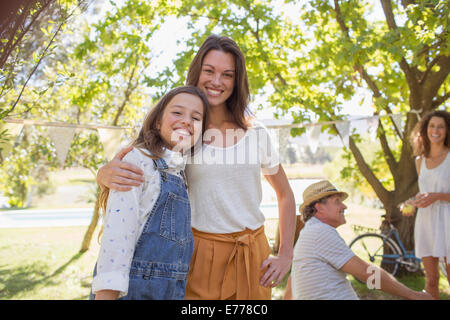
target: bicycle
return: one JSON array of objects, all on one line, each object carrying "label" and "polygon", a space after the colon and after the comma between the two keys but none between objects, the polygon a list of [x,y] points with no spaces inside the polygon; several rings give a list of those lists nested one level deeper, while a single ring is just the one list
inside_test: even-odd
[{"label": "bicycle", "polygon": [[[413,251],[407,251],[400,238],[398,231],[392,223],[388,221],[388,229],[381,232],[375,229],[357,225],[351,226],[355,233],[364,232],[352,240],[349,246],[352,251],[360,258],[365,261],[383,269],[395,276],[398,272],[400,267],[404,267],[409,272],[415,272],[422,270],[421,263],[421,259],[417,257]],[[442,258],[439,264],[442,273],[447,276],[445,267],[445,263]]]}]

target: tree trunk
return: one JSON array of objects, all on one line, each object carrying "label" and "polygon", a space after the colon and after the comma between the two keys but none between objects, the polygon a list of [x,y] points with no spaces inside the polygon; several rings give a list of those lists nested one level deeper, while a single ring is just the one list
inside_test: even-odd
[{"label": "tree trunk", "polygon": [[[399,204],[416,195],[418,191],[417,175],[411,146],[409,145],[407,137],[410,133],[415,123],[417,123],[417,118],[409,117],[406,125],[407,127],[404,133],[403,143],[401,157],[398,162],[392,163],[391,168],[395,186],[394,190],[389,191],[385,188],[372,171],[372,170],[365,161],[358,147],[355,142],[351,140],[350,147],[360,171],[372,187],[380,200],[383,204],[385,212],[385,218],[380,227],[381,231],[387,230],[391,222],[398,231],[400,239],[404,247],[408,251],[414,251],[414,229],[415,217],[404,217],[399,210]],[[400,267],[399,275],[405,273],[405,269]],[[395,243],[397,240],[392,239]]]},{"label": "tree trunk", "polygon": [[95,230],[97,226],[99,218],[99,209],[100,211],[99,204],[99,197],[100,189],[101,188],[97,187],[97,192],[95,205],[93,215],[89,226],[84,236],[83,242],[79,252],[81,253],[85,252],[89,249],[92,237]]}]

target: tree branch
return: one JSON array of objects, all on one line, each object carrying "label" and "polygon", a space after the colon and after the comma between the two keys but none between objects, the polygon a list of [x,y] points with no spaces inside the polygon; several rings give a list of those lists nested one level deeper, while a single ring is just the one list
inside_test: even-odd
[{"label": "tree branch", "polygon": [[412,4],[416,1],[412,0],[401,0],[401,2],[404,8],[405,8],[411,4]]},{"label": "tree branch", "polygon": [[[354,70],[358,71],[361,77],[367,84],[373,93],[375,98],[380,98],[383,96],[382,95],[376,84],[371,78],[364,68],[360,65],[356,65],[352,68],[354,68]],[[389,107],[387,106],[386,106],[384,107],[388,109],[385,109],[388,113],[392,113]]]},{"label": "tree branch", "polygon": [[[386,18],[386,21],[390,30],[397,30],[397,26],[395,20],[393,12],[391,0],[381,0],[382,7]],[[417,84],[417,80],[416,73],[412,70],[404,57],[402,57],[399,63],[401,68],[405,74],[408,83],[410,87],[413,91]]]},{"label": "tree branch", "polygon": [[395,21],[395,18],[393,13],[391,0],[381,0],[382,7],[384,12],[389,29],[394,30],[398,29]]},{"label": "tree branch", "polygon": [[[254,30],[248,26],[250,31],[255,38],[259,46],[260,45],[261,46],[261,41],[259,35],[259,18],[255,17],[254,17],[256,21],[256,30]],[[288,86],[287,82],[282,75],[278,72],[274,73],[275,78],[279,80],[283,86]],[[244,0],[244,5],[245,7],[248,11],[249,12],[253,14],[253,12],[248,2]],[[271,64],[270,59],[265,59],[265,64],[266,62],[267,66],[271,67]],[[261,51],[265,53],[265,50],[261,47]],[[276,88],[275,84],[273,82],[274,88],[274,89],[278,91]]]},{"label": "tree branch", "polygon": [[432,101],[432,109],[436,109],[439,106],[445,102],[446,102],[446,100],[450,98],[450,92],[449,92],[445,94],[445,95],[437,97],[436,99]]},{"label": "tree branch", "polygon": [[9,111],[6,113],[11,113],[15,108],[21,97],[28,83],[32,76],[35,72],[43,59],[46,55],[45,55],[47,51],[53,42],[56,36],[62,28],[65,22],[63,20],[49,42],[49,43],[42,53],[39,60],[29,75],[20,92],[19,95]]},{"label": "tree branch", "polygon": [[112,125],[117,126],[120,117],[126,105],[129,100],[131,94],[134,90],[136,87],[136,83],[134,86],[132,83],[134,78],[135,72],[136,72],[139,60],[139,54],[136,58],[136,61],[129,77],[127,88],[125,91],[125,96],[123,101],[121,105],[118,109],[117,113],[113,121]]},{"label": "tree branch", "polygon": [[391,173],[394,177],[395,182],[396,180],[395,178],[397,174],[398,163],[395,159],[395,158],[389,146],[384,128],[382,124],[380,119],[378,124],[381,129],[381,133],[379,138],[382,149],[383,150],[384,158],[386,162],[387,163]]},{"label": "tree branch", "polygon": [[436,58],[432,60],[425,71],[426,72],[423,72],[422,76],[419,80],[419,83],[422,84],[426,79],[434,65],[438,62],[441,57],[442,56],[437,56]]},{"label": "tree branch", "polygon": [[[398,165],[388,144],[385,132],[380,120],[379,125],[382,129],[380,136],[380,141],[383,151],[385,159],[393,176],[394,176]],[[362,65],[356,64],[353,66],[354,70],[358,71],[361,77],[366,83],[369,87],[373,93],[374,98],[381,98],[382,94],[379,89],[377,85],[370,76],[367,72]],[[334,0],[335,5],[336,19],[342,31],[346,37],[350,40],[349,30],[344,21],[341,12],[339,2],[338,0]],[[363,158],[358,149],[359,154],[354,152],[355,160],[358,155],[361,159],[359,165],[360,169],[364,168],[364,164],[367,166],[366,171],[368,170],[371,172],[370,168],[365,163]],[[387,103],[383,103],[383,109],[389,114],[393,114]],[[395,123],[393,123],[395,131],[399,137],[402,137],[400,130]],[[391,20],[391,25],[396,26],[394,20]],[[371,185],[372,183],[367,179],[366,175],[369,176],[369,174],[364,175]],[[390,0],[388,5],[390,8]],[[356,145],[353,146],[356,148]],[[377,181],[379,180],[375,178]]]},{"label": "tree branch", "polygon": [[372,187],[375,192],[381,201],[385,204],[390,202],[389,192],[382,184],[379,180],[374,174],[368,165],[365,161],[359,149],[356,145],[353,139],[350,136],[349,141],[349,146],[357,164],[359,170],[364,177]]},{"label": "tree branch", "polygon": [[16,21],[16,28],[10,33],[10,38],[5,46],[5,51],[2,52],[0,63],[0,67],[3,67],[12,51],[21,41],[23,38],[29,31],[32,26],[41,14],[53,1],[49,1],[42,3],[42,7],[35,13],[30,22],[19,35],[15,42],[14,39],[18,28],[24,24],[30,11],[32,10],[31,6],[35,6],[35,3],[27,3],[20,16],[21,19]]},{"label": "tree branch", "polygon": [[[360,150],[357,146],[352,137],[350,135],[349,140],[349,148],[352,153],[357,165],[359,170],[368,183],[369,183],[381,201],[385,204],[389,203],[390,199],[389,191],[387,190],[375,175],[370,167],[366,162]],[[335,131],[340,137],[340,133],[335,124],[332,124]],[[331,116],[329,120],[332,121],[336,116],[332,110],[331,112]]]},{"label": "tree branch", "polygon": [[450,56],[442,56],[436,63],[437,66],[439,66],[439,71],[435,72],[429,71],[431,72],[423,84],[424,88],[424,94],[426,91],[426,97],[424,97],[425,101],[429,101],[431,107],[432,100],[437,94],[439,89],[447,77],[450,72]]},{"label": "tree branch", "polygon": [[[378,98],[383,97],[375,82],[371,78],[362,65],[358,64],[353,65],[354,70],[358,71],[361,76],[365,81],[374,94],[374,98]],[[342,30],[347,39],[351,40],[349,34],[349,30],[344,21],[342,17],[339,2],[338,0],[334,0],[335,6],[336,19]],[[387,104],[383,104],[384,110],[389,114],[393,113]],[[394,128],[398,136],[402,137],[401,133],[398,127],[394,124]]]},{"label": "tree branch", "polygon": [[341,29],[344,33],[347,38],[350,39],[349,32],[349,30],[344,21],[342,18],[339,2],[338,0],[334,0],[335,7],[334,9],[336,13],[336,19]]},{"label": "tree branch", "polygon": [[80,1],[73,10],[73,11],[66,15],[62,14],[61,15],[61,22],[58,28],[50,40],[49,43],[43,51],[39,59],[39,60],[29,75],[20,92],[19,95],[14,103],[11,108],[11,109],[6,112],[6,114],[8,114],[12,112],[15,108],[21,97],[28,83],[32,76],[35,72],[42,61],[46,56],[46,53],[55,39],[57,35],[61,30],[64,25],[68,20],[75,12],[77,8],[81,7],[81,1]]}]

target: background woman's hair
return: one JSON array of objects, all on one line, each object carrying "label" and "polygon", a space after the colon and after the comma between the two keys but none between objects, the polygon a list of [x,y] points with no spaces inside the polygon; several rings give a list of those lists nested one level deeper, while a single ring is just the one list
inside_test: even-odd
[{"label": "background woman's hair", "polygon": [[223,36],[211,35],[204,41],[189,67],[186,83],[188,85],[197,86],[201,73],[203,60],[207,53],[212,50],[216,50],[231,54],[234,56],[235,68],[235,84],[231,95],[226,102],[226,106],[231,113],[236,124],[243,129],[247,130],[249,124],[248,123],[246,117],[251,115],[248,105],[250,100],[249,86],[248,81],[244,55],[235,41],[230,38]]},{"label": "background woman's hair", "polygon": [[414,156],[422,156],[428,157],[430,150],[430,142],[427,133],[428,125],[432,117],[439,117],[443,119],[446,125],[446,137],[444,141],[444,145],[448,148],[450,148],[450,113],[446,111],[441,110],[437,110],[426,113],[416,125],[413,130],[410,137],[410,142],[413,148],[413,152]]},{"label": "background woman's hair", "polygon": [[[208,116],[209,104],[205,94],[198,88],[194,86],[183,86],[172,89],[162,97],[146,116],[137,138],[130,144],[139,149],[145,149],[149,151],[151,155],[141,151],[144,155],[154,159],[160,158],[163,154],[166,144],[162,138],[159,129],[157,129],[157,124],[161,121],[164,110],[173,97],[181,93],[185,93],[197,96],[201,99],[203,106],[203,112],[202,133],[204,133],[206,126],[206,120]],[[109,188],[103,186],[98,196],[99,207],[103,212],[103,216],[106,216],[106,209],[109,192]],[[99,233],[98,239],[99,241],[102,234],[103,227]],[[194,148],[193,146],[190,151],[193,152]]]}]

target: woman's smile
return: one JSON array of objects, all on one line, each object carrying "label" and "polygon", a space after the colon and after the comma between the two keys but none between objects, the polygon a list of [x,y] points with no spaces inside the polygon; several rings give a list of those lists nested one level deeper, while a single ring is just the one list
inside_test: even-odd
[{"label": "woman's smile", "polygon": [[204,91],[207,96],[208,100],[211,105],[225,105],[226,100],[232,95],[235,83],[235,65],[234,58],[232,54],[216,50],[210,50],[205,56],[202,65],[201,73],[198,81],[197,86]]}]

